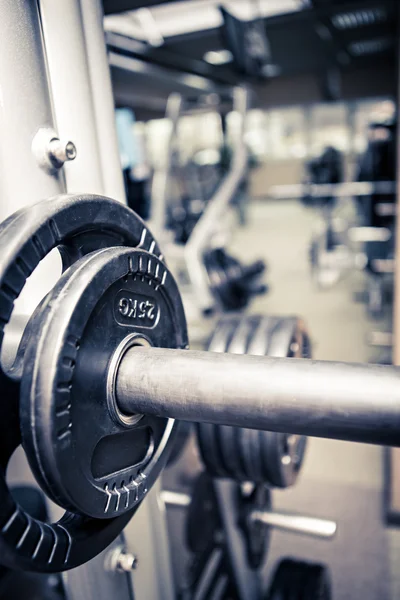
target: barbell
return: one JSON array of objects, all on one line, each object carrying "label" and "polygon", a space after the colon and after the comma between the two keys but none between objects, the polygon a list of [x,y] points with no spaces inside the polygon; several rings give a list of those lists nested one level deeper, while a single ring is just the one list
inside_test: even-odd
[{"label": "barbell", "polygon": [[[174,439],[177,419],[389,445],[400,445],[400,390],[398,369],[392,367],[322,362],[304,359],[224,354],[189,350],[186,323],[179,290],[145,224],[125,206],[103,197],[81,195],[52,198],[18,212],[0,226],[0,343],[4,342],[4,330],[11,317],[14,303],[31,272],[51,249],[58,247],[63,258],[64,271],[54,288],[46,295],[26,325],[12,369],[0,371],[2,410],[0,425],[0,562],[9,567],[48,572],[67,570],[82,564],[103,550],[122,530],[164,467]],[[60,521],[50,524],[35,520],[16,504],[5,480],[6,467],[14,450],[21,442],[35,477],[47,496],[67,511]]]}]

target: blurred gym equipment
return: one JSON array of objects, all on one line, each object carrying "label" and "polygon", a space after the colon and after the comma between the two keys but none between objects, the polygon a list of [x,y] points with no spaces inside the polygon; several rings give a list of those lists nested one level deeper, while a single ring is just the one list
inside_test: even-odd
[{"label": "blurred gym equipment", "polygon": [[[238,258],[230,256],[226,248],[230,235],[230,217],[237,204],[244,204],[248,163],[248,152],[244,142],[245,124],[249,101],[249,91],[244,88],[235,88],[231,96],[219,99],[219,105],[224,100],[231,100],[233,110],[238,113],[240,124],[229,161],[218,169],[214,168],[213,184],[208,186],[212,191],[211,195],[204,192],[198,168],[192,164],[180,165],[178,154],[178,123],[184,107],[210,107],[203,99],[184,99],[177,94],[172,94],[168,100],[166,116],[170,124],[170,131],[166,147],[166,154],[162,166],[154,173],[153,184],[151,226],[159,235],[167,257],[182,289],[183,297],[190,296],[184,305],[200,309],[201,316],[224,311],[240,310],[248,306],[253,296],[267,292],[267,286],[259,280],[266,267],[262,260],[244,266]],[[174,199],[174,181],[183,194]],[[172,229],[174,240],[169,236]],[[227,149],[227,141],[222,145]]]}]

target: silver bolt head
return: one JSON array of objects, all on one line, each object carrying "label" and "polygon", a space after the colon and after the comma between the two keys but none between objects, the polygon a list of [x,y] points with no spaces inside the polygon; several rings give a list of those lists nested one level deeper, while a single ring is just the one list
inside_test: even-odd
[{"label": "silver bolt head", "polygon": [[66,159],[69,161],[73,160],[76,158],[77,154],[77,150],[75,144],[71,141],[66,142],[65,151]]},{"label": "silver bolt head", "polygon": [[66,142],[66,143],[57,138],[55,138],[50,141],[49,148],[49,156],[50,160],[54,166],[58,168],[62,167],[65,162],[73,160],[76,158],[77,152],[75,144],[71,141]]},{"label": "silver bolt head", "polygon": [[121,552],[117,560],[116,565],[116,570],[120,572],[130,572],[136,569],[138,561],[136,556],[131,553],[127,552]]},{"label": "silver bolt head", "polygon": [[105,563],[105,570],[113,572],[126,573],[131,572],[137,568],[138,561],[137,557],[133,554],[126,551],[123,547],[119,546],[110,551],[106,556]]}]

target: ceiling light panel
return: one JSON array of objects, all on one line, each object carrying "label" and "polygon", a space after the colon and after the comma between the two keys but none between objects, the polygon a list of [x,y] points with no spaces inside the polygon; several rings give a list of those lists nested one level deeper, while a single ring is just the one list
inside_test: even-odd
[{"label": "ceiling light panel", "polygon": [[[255,2],[251,0],[191,0],[189,1],[173,2],[161,5],[152,6],[147,9],[151,14],[153,30],[156,30],[158,35],[165,39],[171,37],[219,28],[222,24],[222,17],[219,7],[222,5],[239,19],[246,21],[261,17],[266,18],[286,13],[298,12],[308,6],[301,0],[259,0]],[[146,35],[140,29],[140,25],[136,17],[136,10],[104,17],[105,30],[141,39],[146,39]],[[146,21],[150,22],[148,13]]]}]

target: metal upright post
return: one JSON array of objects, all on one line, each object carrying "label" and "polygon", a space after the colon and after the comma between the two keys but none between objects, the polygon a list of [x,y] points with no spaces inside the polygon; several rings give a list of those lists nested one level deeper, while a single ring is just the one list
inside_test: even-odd
[{"label": "metal upright post", "polygon": [[[387,474],[388,480],[386,484],[388,504],[387,510],[389,519],[393,522],[400,523],[400,449],[394,448],[388,451],[388,464]],[[394,276],[394,304],[393,308],[394,312],[393,351],[393,364],[400,365],[400,219],[396,218],[396,225],[395,269]],[[400,131],[398,125],[397,132],[397,214],[399,216],[400,188]],[[399,102],[400,88],[400,68],[398,63],[398,71],[397,75],[398,81],[398,97],[397,102]],[[400,57],[400,43],[398,40],[398,57]],[[400,25],[400,10],[399,8],[398,21]]]},{"label": "metal upright post", "polygon": [[85,37],[93,103],[103,180],[105,195],[126,203],[125,190],[120,161],[115,124],[115,109],[110,74],[110,68],[106,49],[103,25],[103,12],[100,0],[81,0],[84,31]]},{"label": "metal upright post", "polygon": [[[395,278],[394,282],[395,286],[394,305],[394,336],[393,361],[395,365],[400,365],[400,219],[396,218],[396,237],[395,260]],[[397,167],[396,171],[397,179],[397,213],[399,216],[400,196],[400,130],[398,125],[397,130]],[[400,65],[398,65],[398,97],[397,101],[399,104],[400,90]],[[400,42],[398,42],[398,58],[400,58]],[[399,458],[399,469],[398,473],[400,473],[400,455]],[[399,492],[399,509],[400,507],[400,490]],[[400,8],[399,10],[399,24],[400,22]]]},{"label": "metal upright post", "polygon": [[0,221],[11,213],[25,205],[65,191],[64,175],[60,170],[50,169],[41,160],[38,154],[41,150],[45,155],[46,147],[40,148],[40,140],[35,152],[35,139],[40,129],[55,130],[55,125],[52,112],[50,94],[47,80],[46,65],[37,3],[29,0],[0,0],[0,37],[1,41],[0,64],[0,79],[1,83],[0,108]]},{"label": "metal upright post", "polygon": [[165,229],[167,212],[169,197],[171,193],[171,172],[177,151],[177,138],[179,117],[182,111],[183,99],[181,95],[177,93],[171,93],[168,99],[165,117],[170,123],[170,130],[168,139],[166,144],[165,153],[162,166],[154,173],[152,188],[152,215],[151,219],[152,223],[152,229],[159,240],[165,237]]},{"label": "metal upright post", "polygon": [[90,74],[84,32],[81,6],[79,0],[38,0],[40,9],[52,96],[55,116],[60,137],[71,139],[76,146],[77,156],[73,163],[66,165],[66,179],[68,192],[105,193],[91,84]]},{"label": "metal upright post", "polygon": [[233,93],[233,110],[237,111],[240,116],[240,126],[234,149],[230,170],[213,196],[209,201],[205,210],[196,225],[185,247],[185,259],[190,280],[197,297],[200,308],[206,313],[213,308],[214,303],[208,282],[208,276],[203,259],[204,253],[210,245],[210,241],[214,234],[216,226],[225,218],[226,213],[244,178],[247,170],[248,154],[244,139],[246,114],[248,109],[249,99],[249,92],[245,88],[237,87]]}]

